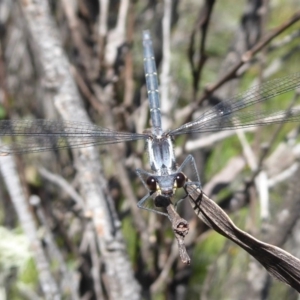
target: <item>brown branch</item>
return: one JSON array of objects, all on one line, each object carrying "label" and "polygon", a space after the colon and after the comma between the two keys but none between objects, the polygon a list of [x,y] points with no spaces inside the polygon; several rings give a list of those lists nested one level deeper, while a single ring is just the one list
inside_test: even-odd
[{"label": "brown branch", "polygon": [[62,0],[62,6],[64,10],[67,22],[68,22],[69,28],[74,45],[77,49],[81,58],[80,61],[82,64],[89,79],[91,80],[96,77],[99,71],[95,62],[91,59],[90,50],[84,41],[82,35],[80,31],[80,25],[77,18],[75,10],[75,6],[71,5],[67,0]]},{"label": "brown branch", "polygon": [[184,240],[185,236],[189,233],[189,225],[187,221],[179,216],[174,207],[172,203],[170,202],[166,209],[168,213],[169,218],[172,224],[172,229],[174,233],[177,242],[177,249],[174,247],[176,244],[174,241],[171,252],[167,260],[164,264],[164,268],[162,270],[160,274],[151,286],[150,289],[152,293],[156,293],[161,287],[168,277],[169,276],[169,272],[171,268],[173,263],[176,259],[179,251],[179,253],[181,260],[184,264],[189,265],[191,261],[185,247]]},{"label": "brown branch", "polygon": [[[194,95],[193,99],[195,98],[198,90],[198,86],[200,79],[201,72],[207,59],[207,55],[205,52],[205,46],[207,34],[208,27],[214,4],[216,0],[206,0],[204,5],[201,9],[198,19],[192,31],[190,42],[188,50],[188,56],[190,65],[192,70],[193,78],[193,83]],[[201,39],[199,48],[199,59],[195,63],[195,55],[196,49],[195,51],[196,45],[195,47],[196,33],[201,29]]]},{"label": "brown branch", "polygon": [[288,28],[295,23],[300,20],[300,11],[298,11],[287,21],[282,24],[276,28],[272,30],[258,41],[251,49],[247,51],[242,55],[237,63],[220,79],[214,84],[206,88],[202,96],[197,100],[190,105],[184,112],[185,118],[182,123],[185,123],[189,121],[191,116],[201,103],[210,95],[226,82],[232,79],[237,77],[237,72],[243,65],[247,63],[262,49],[270,43],[271,41]]},{"label": "brown branch", "polygon": [[178,244],[179,254],[183,263],[186,264],[190,264],[190,258],[187,253],[184,243],[184,239],[187,234],[188,234],[189,228],[187,221],[180,217],[172,204],[171,204],[167,206],[167,208],[168,214],[172,223],[172,228],[173,230]]},{"label": "brown branch", "polygon": [[216,83],[205,90],[205,95],[197,100],[197,105],[199,105],[205,98],[219,87],[225,82],[226,82],[230,79],[237,77],[237,72],[241,66],[248,62],[262,49],[267,45],[276,37],[280,34],[285,30],[296,22],[300,20],[300,11],[297,12],[287,21],[267,34],[255,45],[251,49],[247,51],[242,55],[240,59],[231,70]]}]

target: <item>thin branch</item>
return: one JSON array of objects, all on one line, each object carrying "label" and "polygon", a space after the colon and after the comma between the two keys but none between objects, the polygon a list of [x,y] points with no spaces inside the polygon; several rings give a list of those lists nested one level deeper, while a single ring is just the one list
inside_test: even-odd
[{"label": "thin branch", "polygon": [[119,47],[125,42],[126,30],[126,20],[128,12],[129,2],[129,0],[121,0],[118,15],[117,23],[115,28],[109,32],[107,38],[107,42],[105,50],[105,62],[110,66],[114,64],[116,60],[118,52]]},{"label": "thin branch", "polygon": [[85,204],[83,199],[69,183],[62,177],[56,174],[54,174],[42,167],[38,167],[40,168],[38,170],[41,175],[48,180],[57,185],[71,197],[80,207],[84,212],[85,209]]},{"label": "thin branch", "polygon": [[75,8],[75,5],[70,4],[70,1],[66,0],[62,0],[61,2],[64,10],[71,34],[74,45],[77,49],[81,58],[80,61],[83,66],[88,77],[91,80],[97,76],[98,69],[95,65],[95,62],[91,57],[89,49],[83,39],[80,30],[80,25],[77,19]]},{"label": "thin branch", "polygon": [[92,264],[91,271],[94,283],[94,288],[95,294],[97,299],[105,299],[103,293],[100,277],[101,272],[100,267],[101,266],[99,257],[97,249],[96,237],[93,231],[93,228],[91,223],[89,223],[87,227],[88,240],[89,246],[89,250],[91,257]]},{"label": "thin branch", "polygon": [[61,294],[50,269],[50,264],[47,259],[41,242],[38,236],[38,230],[35,223],[35,220],[29,207],[21,185],[18,173],[13,156],[0,156],[0,169],[15,209],[23,229],[29,240],[38,272],[39,274],[39,279],[41,287],[46,299],[52,300],[53,299],[61,299]]},{"label": "thin branch", "polygon": [[[190,140],[187,141],[185,145],[184,150],[185,152],[189,152],[205,148],[208,148],[213,146],[217,143],[222,141],[225,139],[234,135],[236,135],[236,132],[232,130],[228,130],[226,131],[221,131],[216,133],[212,133],[205,136],[202,136],[196,139]],[[240,129],[244,132],[253,132],[255,131],[259,128],[254,126],[252,127],[251,127]],[[183,152],[183,151],[182,147],[177,147],[176,146],[175,151],[176,156],[180,156]]]},{"label": "thin branch", "polygon": [[275,176],[271,178],[269,178],[268,183],[269,188],[271,188],[276,185],[277,185],[281,182],[285,181],[293,176],[294,177],[295,177],[294,175],[297,170],[299,166],[299,163],[296,162],[286,169],[282,171],[282,172]]},{"label": "thin branch", "polygon": [[162,122],[164,125],[164,130],[169,129],[171,125],[171,121],[169,118],[169,112],[171,111],[172,105],[171,100],[169,96],[170,80],[170,64],[171,60],[170,45],[170,32],[171,20],[172,0],[164,0],[164,14],[162,22],[162,29],[163,33],[162,42],[162,54],[163,56],[162,61],[162,65],[160,79],[161,87],[160,85],[161,91],[161,100]]},{"label": "thin branch", "polygon": [[[270,140],[266,145],[268,146],[264,147],[264,151],[261,154],[258,161],[256,170],[252,173],[251,180],[248,182],[250,186],[251,184],[251,183],[255,181],[255,179],[259,173],[262,167],[264,160],[268,154],[272,146],[275,142],[278,135],[282,129],[285,124],[283,121],[277,128],[273,135],[272,135]],[[289,106],[287,110],[286,110],[288,114],[289,111],[293,106],[300,95],[300,91],[296,89],[294,97]]]},{"label": "thin branch", "polygon": [[162,270],[159,275],[153,283],[151,284],[150,289],[151,293],[154,294],[158,292],[168,280],[168,277],[169,279],[171,269],[174,263],[178,258],[178,245],[177,240],[175,241],[174,239],[174,241],[172,244],[171,251],[166,261]]},{"label": "thin branch", "polygon": [[272,30],[258,41],[250,50],[246,51],[229,71],[220,79],[214,84],[205,89],[205,91],[202,96],[183,110],[180,111],[180,117],[179,115],[174,118],[180,120],[184,119],[182,123],[185,123],[189,121],[192,114],[204,100],[226,82],[233,78],[236,78],[238,70],[245,64],[249,62],[258,52],[266,46],[275,38],[284,31],[295,23],[300,20],[300,11],[298,11],[287,21],[282,24],[276,28]]},{"label": "thin branch", "polygon": [[[215,0],[206,0],[204,5],[199,13],[198,19],[192,31],[190,42],[188,50],[188,56],[193,76],[193,91],[194,95],[193,99],[195,99],[198,91],[199,81],[200,83],[201,78],[200,78],[202,70],[207,59],[208,58],[205,49],[206,40],[210,18],[212,13]],[[201,39],[199,49],[199,53],[196,53],[196,35],[198,31],[201,31]]]},{"label": "thin branch", "polygon": [[66,294],[71,290],[72,300],[80,300],[79,293],[79,284],[78,277],[75,273],[71,273],[68,269],[63,256],[58,247],[52,233],[50,228],[47,222],[47,219],[44,213],[40,204],[41,201],[39,197],[35,195],[32,195],[29,200],[30,204],[36,207],[37,214],[39,221],[43,224],[43,228],[45,233],[44,236],[44,240],[49,248],[49,252],[53,261],[58,261],[58,266],[60,270],[62,275],[62,279],[60,282],[61,289],[65,292],[63,293]]},{"label": "thin branch", "polygon": [[[98,34],[102,40],[107,34],[107,25],[108,15],[109,1],[107,0],[99,0],[99,8],[100,10],[98,22]],[[99,49],[102,50],[102,48]]]},{"label": "thin branch", "polygon": [[172,228],[175,235],[176,240],[177,240],[179,252],[180,257],[183,263],[189,265],[191,260],[187,253],[185,246],[184,241],[185,236],[188,234],[189,228],[187,221],[180,217],[172,204],[171,204],[167,206],[167,208],[168,214],[172,224]]}]

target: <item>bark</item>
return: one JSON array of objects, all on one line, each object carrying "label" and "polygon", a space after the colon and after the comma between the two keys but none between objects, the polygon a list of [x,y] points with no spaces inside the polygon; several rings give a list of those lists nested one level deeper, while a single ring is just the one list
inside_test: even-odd
[{"label": "bark", "polygon": [[[106,279],[105,284],[106,290],[109,294],[111,299],[140,299],[140,289],[139,285],[135,279],[125,248],[120,226],[120,222],[113,207],[112,201],[106,190],[107,184],[102,174],[99,157],[94,148],[91,147],[86,149],[73,150],[74,162],[77,171],[77,175],[80,179],[80,188],[81,194],[86,202],[86,210],[90,215],[93,222],[101,255],[105,270],[105,275]],[[71,67],[61,44],[60,37],[50,13],[47,1],[39,0],[41,1],[20,1],[32,40],[35,49],[36,59],[41,67],[43,88],[46,95],[51,96],[46,98],[53,101],[56,108],[62,118],[69,120],[80,120],[84,122],[91,122],[83,106],[82,100],[70,71]]]}]

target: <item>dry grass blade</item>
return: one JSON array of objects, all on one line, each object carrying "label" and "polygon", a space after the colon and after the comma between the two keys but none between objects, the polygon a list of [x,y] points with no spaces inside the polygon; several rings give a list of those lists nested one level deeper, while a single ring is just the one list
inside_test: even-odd
[{"label": "dry grass blade", "polygon": [[224,211],[212,200],[194,185],[188,184],[185,189],[189,196],[189,200],[197,216],[207,225],[222,235],[231,240],[244,249],[264,266],[269,273],[279,280],[289,285],[300,292],[300,260],[278,247],[262,242],[236,227],[232,221]]}]

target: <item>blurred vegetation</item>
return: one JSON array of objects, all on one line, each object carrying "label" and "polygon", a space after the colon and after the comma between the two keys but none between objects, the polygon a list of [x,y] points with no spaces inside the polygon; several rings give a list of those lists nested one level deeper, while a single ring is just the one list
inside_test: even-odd
[{"label": "blurred vegetation", "polygon": [[[122,230],[131,264],[146,299],[248,299],[249,279],[252,258],[240,248],[219,235],[198,225],[192,225],[197,234],[188,246],[192,261],[191,267],[184,267],[179,260],[173,262],[169,275],[160,290],[152,293],[149,288],[157,280],[171,250],[174,237],[167,218],[149,216],[148,212],[140,212],[148,223],[151,255],[148,260],[156,263],[147,265],[141,256],[141,238],[132,221],[132,214],[118,180],[115,160],[106,148],[100,150],[104,173],[110,183],[109,190],[112,194],[122,223]],[[80,263],[90,265],[89,254],[83,253],[80,262],[74,248],[79,250],[85,218],[74,209],[74,201],[65,193],[39,175],[37,166],[44,165],[41,161],[46,160],[46,166],[76,186],[76,172],[72,164],[72,156],[69,152],[59,151],[54,154],[33,154],[22,158],[22,169],[26,188],[29,194],[38,194],[43,200],[42,207],[47,213],[56,242],[71,270],[79,270]],[[21,285],[39,295],[38,274],[25,236],[21,231],[3,182],[1,180],[0,201],[1,225],[0,230],[0,289],[5,291],[6,299],[29,299]],[[149,28],[152,33],[155,47],[160,48],[161,38],[161,19],[163,15],[163,1],[146,2],[133,0],[130,7],[132,16],[128,20],[127,36],[132,29],[134,34],[126,53],[131,53],[133,73],[133,99],[131,108],[122,107],[125,91],[124,58],[115,66],[119,73],[114,79],[114,96],[109,107],[115,114],[116,125],[115,130],[132,130],[125,118],[143,103],[143,82],[142,30]],[[178,1],[178,19],[171,29],[171,65],[169,90],[174,109],[170,110],[171,117],[195,100],[191,98],[193,91],[193,78],[188,58],[188,48],[192,30],[204,1]],[[209,25],[205,51],[208,58],[202,72],[198,98],[207,86],[220,79],[220,69],[229,51],[234,45],[235,34],[241,26],[241,19],[248,1],[216,1]],[[9,20],[1,24],[5,29],[1,36],[2,60],[7,70],[9,97],[9,106],[0,103],[0,119],[11,117],[42,118],[46,109],[40,109],[39,82],[35,77],[35,66],[26,74],[26,70],[13,70],[9,64],[11,57],[7,52],[12,27],[16,26],[17,18],[12,10]],[[276,61],[281,65],[267,80],[300,71],[299,36],[282,46],[271,48],[272,43],[280,42],[291,34],[300,30],[300,23],[296,22],[276,38],[251,61],[239,82],[237,89],[233,89],[231,96],[248,88]],[[233,136],[194,153],[201,176],[203,186],[225,167],[231,158],[243,155],[243,149],[237,137]],[[259,238],[264,238],[263,226],[266,221],[261,219],[257,195],[254,191],[254,198],[230,215],[236,225]],[[267,5],[262,35],[290,18],[296,9],[300,9],[300,0],[270,0]],[[72,65],[80,72],[83,67],[70,34],[70,30],[60,1],[50,1],[52,5],[52,14],[56,21]],[[276,221],[277,215],[284,207],[285,195],[288,188],[288,180],[271,189],[270,198],[271,218],[266,222],[270,226]],[[95,31],[88,35],[87,30],[94,30],[98,13],[83,15],[85,1],[74,1],[78,6],[78,17],[81,27],[80,34],[91,39],[85,42],[93,49]],[[258,158],[261,154],[262,143],[270,141],[278,125],[273,125],[245,135]],[[291,288],[269,278],[268,291],[266,299],[297,299],[297,295]],[[218,202],[241,187],[253,173],[247,165],[236,179],[213,197]],[[146,192],[133,173],[133,164],[128,155],[135,146],[127,146],[124,159],[137,199]],[[298,124],[288,124],[280,131],[270,149],[270,156]],[[109,15],[109,29],[113,28],[117,20],[119,1],[111,1]],[[285,109],[289,104],[294,93],[280,95],[276,101],[276,109]],[[286,249],[297,256],[299,244],[296,231],[292,233]],[[102,72],[90,86],[99,84],[102,88],[109,84],[105,62]],[[96,113],[85,99],[85,106],[96,123],[105,125],[105,117]],[[59,261],[51,264],[53,274],[59,274]],[[142,158],[139,164],[143,165],[148,160],[141,152],[134,159]],[[184,149],[185,138],[179,138],[175,145]],[[33,56],[29,46],[22,40],[28,56]],[[260,106],[269,110],[273,103],[267,103]],[[183,204],[183,211],[187,216],[191,211]],[[96,1],[89,0],[90,7],[97,7]],[[199,108],[200,112],[210,104],[206,102]],[[82,297],[89,288],[82,287]],[[84,278],[90,272],[83,272],[79,275]],[[14,3],[10,8],[15,11],[18,4]],[[178,162],[182,162],[185,156],[181,155]],[[180,287],[184,290],[180,298]],[[180,124],[180,120],[175,120],[176,125]],[[93,295],[87,299],[97,299]],[[122,109],[127,113],[122,115]],[[158,67],[160,73],[161,63]]]}]

